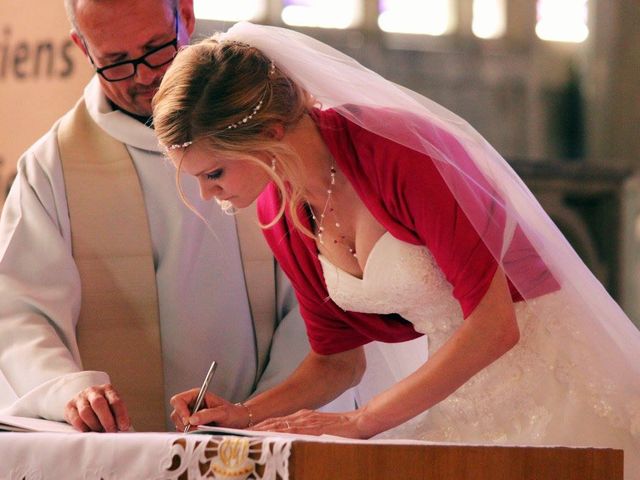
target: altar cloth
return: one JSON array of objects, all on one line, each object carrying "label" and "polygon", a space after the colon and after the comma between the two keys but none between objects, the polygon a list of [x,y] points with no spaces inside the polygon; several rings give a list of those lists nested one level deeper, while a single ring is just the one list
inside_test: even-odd
[{"label": "altar cloth", "polygon": [[186,480],[200,479],[237,480],[253,479],[260,480],[289,480],[288,461],[292,439],[273,437],[261,438],[164,433],[48,433],[40,432],[26,433],[4,432],[0,434],[0,450],[2,458],[0,462],[0,478],[9,480],[82,479],[127,480],[177,479]]}]

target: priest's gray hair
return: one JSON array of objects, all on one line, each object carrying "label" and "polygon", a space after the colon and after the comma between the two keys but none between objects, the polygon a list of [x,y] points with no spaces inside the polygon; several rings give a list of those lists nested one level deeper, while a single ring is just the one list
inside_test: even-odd
[{"label": "priest's gray hair", "polygon": [[[80,34],[80,31],[77,24],[76,11],[78,0],[64,0],[65,8],[69,21],[76,32]],[[177,8],[180,0],[163,0],[170,4],[172,8]],[[101,1],[99,0],[85,0],[88,1]]]}]

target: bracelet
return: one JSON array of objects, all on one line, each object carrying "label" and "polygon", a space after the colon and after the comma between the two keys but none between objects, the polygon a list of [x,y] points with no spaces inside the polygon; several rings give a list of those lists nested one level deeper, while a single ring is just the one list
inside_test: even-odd
[{"label": "bracelet", "polygon": [[248,416],[248,423],[246,427],[246,428],[250,428],[254,426],[253,415],[251,410],[247,405],[242,402],[239,402],[235,404],[235,405],[243,407],[247,412]]}]

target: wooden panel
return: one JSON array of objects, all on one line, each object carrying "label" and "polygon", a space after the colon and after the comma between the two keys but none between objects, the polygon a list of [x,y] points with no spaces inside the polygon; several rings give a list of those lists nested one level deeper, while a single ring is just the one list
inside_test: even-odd
[{"label": "wooden panel", "polygon": [[305,442],[294,442],[290,459],[289,471],[291,480],[324,480],[329,479],[352,480],[404,479],[473,480],[544,480],[551,479],[574,480],[623,480],[623,450],[585,448],[505,447],[483,446],[360,445]]}]

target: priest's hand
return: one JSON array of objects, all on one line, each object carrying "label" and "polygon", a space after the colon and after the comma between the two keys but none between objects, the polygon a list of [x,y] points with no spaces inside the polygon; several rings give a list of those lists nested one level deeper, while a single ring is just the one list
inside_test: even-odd
[{"label": "priest's hand", "polygon": [[111,384],[103,384],[89,387],[83,390],[76,395],[67,403],[64,413],[65,420],[77,430],[84,432],[106,432],[129,431],[131,424],[126,406],[116,390]]}]

